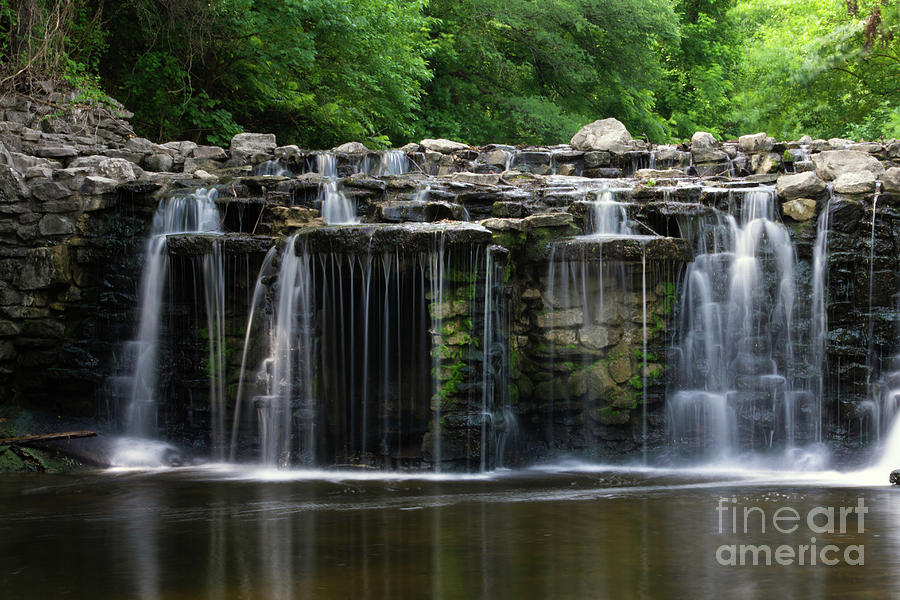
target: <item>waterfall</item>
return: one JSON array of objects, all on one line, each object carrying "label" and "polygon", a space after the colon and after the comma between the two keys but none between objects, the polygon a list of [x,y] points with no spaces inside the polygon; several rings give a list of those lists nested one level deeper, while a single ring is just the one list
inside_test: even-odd
[{"label": "waterfall", "polygon": [[626,204],[617,200],[618,192],[614,190],[605,189],[596,192],[596,199],[590,202],[590,210],[586,233],[594,235],[632,235],[633,233],[627,221]]},{"label": "waterfall", "polygon": [[409,169],[409,160],[406,154],[399,150],[388,150],[379,153],[379,162],[376,174],[377,176],[394,175],[402,175],[408,173]]},{"label": "waterfall", "polygon": [[671,439],[676,443],[709,447],[728,455],[741,449],[771,447],[776,440],[791,448],[797,441],[812,441],[820,437],[819,398],[812,398],[806,381],[792,372],[795,361],[810,357],[799,355],[794,330],[797,291],[794,276],[795,255],[787,229],[775,220],[774,189],[763,188],[729,191],[730,214],[704,220],[694,234],[695,258],[684,277],[679,307],[678,344],[673,350],[678,363],[667,405]]},{"label": "waterfall", "polygon": [[289,177],[293,175],[291,171],[282,166],[278,160],[267,160],[254,166],[252,172],[254,176],[278,176]]},{"label": "waterfall", "polygon": [[[443,442],[447,406],[455,413],[470,406],[447,396],[459,392],[446,382],[447,373],[463,373],[445,363],[447,344],[459,344],[458,340],[439,341],[443,335],[453,337],[463,317],[474,314],[472,306],[461,307],[454,277],[473,283],[484,268],[484,255],[476,251],[467,259],[446,247],[443,228],[425,224],[418,228],[429,235],[429,246],[413,250],[396,242],[373,249],[373,237],[381,228],[361,227],[353,233],[364,242],[344,251],[303,236],[289,238],[281,247],[276,279],[271,266],[260,271],[247,328],[238,403],[245,397],[253,399],[262,462],[271,465],[363,464],[390,467],[415,463],[424,457],[439,471],[445,458]],[[232,436],[233,449],[238,445],[239,430],[247,428],[243,418],[235,415]],[[268,310],[256,301],[271,297]],[[461,339],[468,340],[471,334],[460,332]],[[394,232],[406,231],[401,227],[387,228]],[[498,387],[498,398],[506,393]]]},{"label": "waterfall", "polygon": [[220,231],[220,218],[216,203],[217,193],[215,189],[200,189],[189,196],[171,197],[160,202],[155,213],[146,247],[139,291],[138,326],[135,338],[125,345],[125,363],[132,368],[127,384],[129,388],[125,422],[128,434],[144,437],[153,436],[155,432],[158,388],[158,347],[168,270],[167,237],[172,234],[183,233],[211,233]]},{"label": "waterfall", "polygon": [[[825,395],[825,374],[827,370],[826,341],[827,331],[827,281],[828,235],[830,227],[832,200],[830,196],[817,221],[817,233],[813,253],[812,295],[810,365],[814,370],[810,393],[814,402],[815,440],[821,441],[823,436],[822,427],[822,407]],[[835,413],[839,410],[836,406]]]},{"label": "waterfall", "polygon": [[357,223],[355,203],[348,199],[341,189],[340,184],[337,180],[336,156],[331,152],[324,152],[316,155],[316,172],[327,179],[319,184],[317,199],[321,206],[321,214],[329,224],[348,224]]},{"label": "waterfall", "polygon": [[494,257],[503,251],[503,247],[489,247],[486,254],[484,292],[484,317],[482,331],[482,378],[481,401],[479,418],[480,426],[480,472],[504,467],[507,447],[517,434],[518,424],[512,405],[507,383],[510,376],[510,359],[508,343],[509,319],[508,307],[502,291],[503,279],[505,275],[505,265]]},{"label": "waterfall", "polygon": [[202,256],[202,269],[204,288],[204,299],[207,318],[208,346],[209,397],[211,428],[211,438],[214,454],[220,460],[224,459],[225,441],[226,373],[225,312],[226,296],[223,248],[220,240],[213,240],[212,251]]}]

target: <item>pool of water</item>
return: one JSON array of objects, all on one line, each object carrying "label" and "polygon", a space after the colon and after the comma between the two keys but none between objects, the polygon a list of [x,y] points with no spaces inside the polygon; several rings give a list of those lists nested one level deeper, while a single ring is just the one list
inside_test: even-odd
[{"label": "pool of water", "polygon": [[[415,476],[398,474],[264,471],[228,466],[145,471],[115,470],[73,475],[16,475],[0,477],[0,596],[7,598],[138,598],[142,599],[235,598],[462,598],[887,597],[900,592],[900,492],[884,484],[887,473],[782,473],[722,468],[684,471],[601,467],[571,464],[481,476]],[[752,565],[750,550],[743,566],[727,564],[731,544],[738,563],[742,545],[794,548],[793,562]],[[796,531],[784,534],[773,527],[773,516],[784,506],[797,511]],[[781,512],[780,529],[790,530],[789,513]],[[817,564],[811,565],[809,547],[815,536]],[[846,507],[843,533],[840,526],[841,507]],[[829,531],[827,509],[836,514]],[[742,509],[749,508],[746,533]],[[765,550],[759,550],[759,563],[765,563]],[[863,504],[867,513],[849,511]]]}]

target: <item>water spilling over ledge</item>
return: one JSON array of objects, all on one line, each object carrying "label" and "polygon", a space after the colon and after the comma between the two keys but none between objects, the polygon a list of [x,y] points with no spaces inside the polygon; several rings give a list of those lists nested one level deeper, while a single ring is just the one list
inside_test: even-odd
[{"label": "water spilling over ledge", "polygon": [[[497,145],[476,148],[437,139],[378,153],[352,143],[324,152],[277,145],[271,135],[247,134],[228,150],[122,141],[132,152],[113,157],[78,148],[58,164],[19,152],[2,166],[9,178],[40,163],[51,175],[12,205],[40,229],[4,261],[22,265],[3,293],[5,354],[18,366],[7,379],[35,399],[48,398],[53,384],[135,432],[195,449],[196,456],[306,467],[354,466],[478,472],[571,455],[594,460],[637,458],[650,464],[696,454],[819,453],[808,445],[824,443],[835,449],[886,438],[896,411],[891,357],[897,352],[897,187],[891,173],[900,155],[894,145],[831,146],[826,141],[750,144],[745,141],[660,147],[633,140],[606,148],[572,145],[526,148]],[[169,155],[174,172],[150,170],[158,154]],[[153,224],[155,214],[194,216]]]}]

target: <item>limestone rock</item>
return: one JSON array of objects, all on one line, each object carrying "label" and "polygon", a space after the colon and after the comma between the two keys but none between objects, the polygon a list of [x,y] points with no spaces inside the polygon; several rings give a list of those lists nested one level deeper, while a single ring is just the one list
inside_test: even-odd
[{"label": "limestone rock", "polygon": [[772,151],[775,142],[774,138],[767,137],[765,132],[755,134],[742,136],[739,139],[739,146],[742,151],[747,154],[767,153]]},{"label": "limestone rock", "polygon": [[242,133],[234,135],[230,143],[230,149],[232,153],[238,153],[250,155],[257,153],[273,153],[277,145],[275,136],[274,134],[252,133]]},{"label": "limestone rock", "polygon": [[170,155],[166,153],[155,153],[146,157],[142,163],[147,170],[153,172],[169,172],[173,169],[174,163],[174,158]]},{"label": "limestone rock", "polygon": [[98,164],[98,172],[101,176],[120,181],[133,181],[139,177],[136,171],[136,166],[132,163],[124,159],[118,158],[107,158]]},{"label": "limestone rock", "polygon": [[583,327],[579,331],[578,337],[582,345],[588,348],[596,350],[601,350],[617,343],[621,335],[621,331],[608,327],[592,325]]},{"label": "limestone rock", "polygon": [[621,356],[609,364],[609,373],[612,379],[617,383],[624,383],[629,380],[633,373],[630,360],[627,356]]},{"label": "limestone rock", "polygon": [[368,153],[369,149],[363,144],[359,142],[348,142],[333,148],[333,152],[355,154],[363,153]]},{"label": "limestone rock", "polygon": [[874,192],[876,187],[876,180],[875,175],[868,171],[862,171],[854,173],[843,173],[835,179],[833,186],[836,193],[845,194],[864,194]]},{"label": "limestone rock", "polygon": [[153,153],[155,144],[148,139],[144,138],[136,137],[128,140],[123,149],[129,152],[147,154]]},{"label": "limestone rock", "polygon": [[724,152],[717,149],[717,142],[712,134],[705,132],[697,132],[692,136],[691,145],[691,154],[695,163],[713,163],[728,161],[728,155]]},{"label": "limestone rock", "polygon": [[574,216],[568,213],[549,213],[530,216],[524,219],[524,223],[528,226],[533,228],[550,227],[562,227],[574,224]]},{"label": "limestone rock", "polygon": [[715,137],[711,133],[699,131],[694,133],[691,139],[691,149],[708,149],[715,148],[717,144]]},{"label": "limestone rock", "polygon": [[29,250],[25,258],[24,266],[16,278],[16,284],[20,289],[27,290],[43,289],[66,283],[69,279],[68,258],[67,248],[63,245],[52,248],[43,247]]},{"label": "limestone rock", "polygon": [[640,169],[635,173],[635,177],[641,179],[662,179],[681,178],[688,177],[684,171],[677,169],[667,169],[663,170],[657,169]]},{"label": "limestone rock", "polygon": [[485,164],[493,166],[506,167],[508,159],[511,157],[510,153],[498,148],[491,151],[485,154],[483,159]]},{"label": "limestone rock", "polygon": [[479,222],[479,224],[492,231],[520,231],[524,230],[523,219],[515,218],[489,218]]},{"label": "limestone rock", "polygon": [[873,142],[861,142],[861,143],[850,144],[849,150],[858,151],[873,154],[877,154],[882,152],[885,148],[880,144]]},{"label": "limestone rock", "polygon": [[604,151],[620,153],[628,150],[632,137],[625,126],[615,118],[608,118],[595,121],[583,127],[571,138],[570,145],[576,149],[586,151]]},{"label": "limestone rock", "polygon": [[537,315],[537,319],[538,327],[542,329],[555,328],[568,328],[582,325],[584,317],[581,309],[574,308],[570,309],[550,311]]},{"label": "limestone rock", "polygon": [[419,144],[413,143],[409,143],[397,149],[407,154],[421,151]]},{"label": "limestone rock", "polygon": [[292,161],[300,159],[301,152],[299,147],[295,145],[288,145],[275,148],[274,153],[276,159],[286,161]]},{"label": "limestone rock", "polygon": [[854,141],[842,138],[831,138],[827,140],[827,144],[833,149],[847,149],[854,144]]},{"label": "limestone rock", "polygon": [[812,159],[818,176],[827,181],[835,180],[844,173],[853,173],[867,170],[877,177],[883,173],[884,169],[878,159],[866,153],[848,150],[829,150],[813,155]]},{"label": "limestone rock", "polygon": [[161,147],[173,151],[182,156],[189,156],[194,148],[198,147],[197,143],[190,141],[171,141],[163,144]]},{"label": "limestone rock", "polygon": [[900,158],[900,140],[892,139],[886,145],[886,151],[890,157],[895,159]]},{"label": "limestone rock", "polygon": [[424,139],[419,143],[425,150],[427,152],[434,152],[442,154],[449,154],[460,150],[464,150],[470,148],[465,144],[445,139]]},{"label": "limestone rock", "polygon": [[478,185],[498,185],[500,176],[496,174],[483,173],[459,172],[451,175],[450,179],[455,182],[468,183]]},{"label": "limestone rock", "polygon": [[608,397],[618,387],[610,375],[606,365],[601,362],[598,362],[584,369],[584,378],[586,382],[586,386],[591,398],[595,400]]},{"label": "limestone rock", "polygon": [[780,198],[787,200],[799,198],[814,198],[818,196],[827,189],[827,184],[823,181],[813,172],[804,172],[795,174],[780,176],[777,181],[776,186],[777,193]]},{"label": "limestone rock", "polygon": [[885,191],[895,194],[900,194],[900,167],[894,167],[887,169],[882,177],[883,186]]},{"label": "limestone rock", "polygon": [[52,202],[69,196],[71,192],[65,187],[58,183],[47,181],[31,186],[31,192],[34,198],[42,202]]},{"label": "limestone rock", "polygon": [[57,147],[41,147],[37,148],[35,153],[40,157],[49,158],[61,159],[74,157],[78,155],[78,150],[71,146],[59,146]]},{"label": "limestone rock", "polygon": [[99,195],[113,192],[119,184],[119,182],[113,179],[97,176],[86,176],[81,188],[81,193],[85,195]]},{"label": "limestone rock", "polygon": [[796,198],[782,204],[782,213],[794,220],[800,222],[808,221],[814,217],[817,205],[816,201],[808,198]]},{"label": "limestone rock", "polygon": [[777,172],[782,163],[782,158],[780,155],[773,153],[769,153],[765,154],[755,154],[751,156],[750,163],[750,167],[753,173],[762,175]]},{"label": "limestone rock", "polygon": [[192,150],[190,156],[195,159],[200,160],[210,160],[223,161],[227,159],[227,155],[223,148],[216,146],[198,146]]},{"label": "limestone rock", "polygon": [[64,216],[53,214],[47,214],[40,219],[39,226],[39,231],[41,235],[46,236],[71,234],[75,232],[75,226],[71,219]]},{"label": "limestone rock", "polygon": [[585,169],[593,169],[609,167],[611,163],[612,158],[609,152],[603,151],[594,151],[584,153],[584,165]]}]

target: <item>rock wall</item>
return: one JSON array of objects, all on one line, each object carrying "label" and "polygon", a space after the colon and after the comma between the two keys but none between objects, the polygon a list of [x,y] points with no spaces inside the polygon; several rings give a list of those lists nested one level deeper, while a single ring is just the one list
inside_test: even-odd
[{"label": "rock wall", "polygon": [[[341,189],[367,224],[472,219],[489,230],[499,271],[492,276],[503,307],[507,354],[491,351],[486,359],[510,384],[502,391],[520,426],[519,443],[526,455],[557,449],[605,454],[637,450],[645,434],[656,447],[666,442],[662,411],[677,284],[691,251],[681,239],[685,220],[712,210],[737,211],[730,189],[777,184],[780,217],[791,229],[798,255],[797,276],[809,290],[817,219],[828,206],[831,224],[828,240],[828,423],[831,437],[871,438],[871,421],[866,404],[889,357],[897,350],[896,295],[900,270],[900,141],[883,144],[807,139],[781,143],[761,133],[722,143],[700,131],[688,145],[654,146],[629,138],[610,120],[591,125],[565,146],[525,148],[497,145],[476,148],[445,140],[427,140],[400,149],[410,172],[392,175],[385,167],[386,155],[353,143],[326,153],[279,145],[271,134],[239,134],[227,149],[180,141],[158,144],[133,136],[121,106],[83,107],[48,89],[45,97],[4,96],[0,104],[0,395],[4,401],[72,413],[114,415],[107,378],[119,369],[120,344],[132,334],[142,249],[157,198],[187,188],[217,185],[223,221],[235,255],[260,257],[276,240],[292,232],[324,226],[319,216],[327,176],[314,172],[322,157],[332,158]],[[473,302],[470,311],[446,313],[445,330],[431,333],[440,355],[438,403],[443,411],[448,459],[483,453],[468,436],[484,389],[483,303]],[[164,356],[169,403],[162,427],[172,434],[179,422],[186,440],[201,436],[210,418],[203,394],[206,365],[194,295],[177,300],[171,334],[183,338]],[[588,204],[610,177],[626,190],[628,218],[642,231],[667,241],[652,244],[571,246],[570,239],[587,231]],[[597,271],[586,294],[560,300],[558,275],[574,261]],[[229,315],[229,394],[237,381],[242,327],[239,307]],[[173,242],[169,252],[181,260],[184,280],[190,281],[188,256],[203,254],[202,241]],[[472,282],[449,279],[447,293],[462,294]],[[603,285],[603,307],[587,306],[583,298],[596,296]],[[247,272],[234,287],[245,295],[253,277]],[[433,429],[423,433],[422,458],[428,457]],[[460,385],[462,373],[473,385]]]}]

